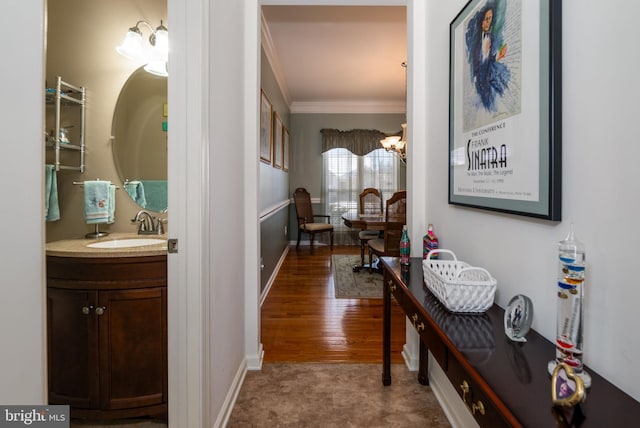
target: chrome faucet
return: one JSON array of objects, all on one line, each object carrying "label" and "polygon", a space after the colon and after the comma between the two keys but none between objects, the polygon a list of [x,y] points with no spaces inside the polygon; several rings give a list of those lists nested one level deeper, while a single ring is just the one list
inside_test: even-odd
[{"label": "chrome faucet", "polygon": [[139,222],[138,234],[143,235],[160,235],[164,233],[163,224],[164,220],[160,218],[157,219],[148,212],[144,210],[140,210],[132,220],[132,222]]}]

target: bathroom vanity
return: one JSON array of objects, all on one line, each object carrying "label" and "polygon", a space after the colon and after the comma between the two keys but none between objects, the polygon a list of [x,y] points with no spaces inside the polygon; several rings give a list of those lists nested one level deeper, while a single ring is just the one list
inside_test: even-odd
[{"label": "bathroom vanity", "polygon": [[138,238],[134,247],[111,246],[93,249],[90,244],[124,240],[138,235],[108,237],[94,240],[80,239],[47,243],[47,335],[49,403],[70,405],[72,418],[107,419],[149,416],[167,418],[167,260],[166,241],[142,246]]}]

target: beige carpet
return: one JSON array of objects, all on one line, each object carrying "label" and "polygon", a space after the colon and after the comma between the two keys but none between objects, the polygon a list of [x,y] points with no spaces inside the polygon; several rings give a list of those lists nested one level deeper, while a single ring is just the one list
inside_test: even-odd
[{"label": "beige carpet", "polygon": [[377,273],[369,273],[368,269],[364,269],[359,272],[353,272],[352,267],[361,263],[361,259],[359,255],[332,255],[332,262],[333,278],[336,298],[382,298],[382,275]]},{"label": "beige carpet", "polygon": [[265,427],[299,428],[304,427],[340,428],[347,427],[385,428],[412,427],[442,428],[451,426],[430,388],[419,384],[417,380],[417,372],[409,372],[404,365],[392,364],[392,385],[384,387],[381,378],[382,364],[264,364],[261,371],[248,372],[229,420],[228,427],[256,428]]}]

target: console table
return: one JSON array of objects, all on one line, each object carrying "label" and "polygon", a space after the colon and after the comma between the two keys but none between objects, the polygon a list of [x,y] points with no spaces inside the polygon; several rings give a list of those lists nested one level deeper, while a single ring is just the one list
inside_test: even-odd
[{"label": "console table", "polygon": [[[551,379],[547,372],[547,363],[555,357],[555,345],[533,330],[526,335],[527,342],[513,343],[505,336],[503,322],[504,310],[494,304],[485,314],[455,314],[448,311],[423,284],[422,258],[412,258],[410,267],[401,267],[398,258],[382,257],[381,262],[384,269],[383,368],[382,378],[384,386],[391,384],[390,359],[391,330],[390,325],[391,294],[396,299],[420,336],[420,363],[418,379],[421,384],[428,384],[427,350],[440,366],[479,425],[483,427],[543,427],[568,426],[553,409],[551,398]],[[592,385],[582,406],[586,417],[579,427],[624,427],[637,426],[640,422],[640,403],[613,385],[588,367],[592,380]]]}]

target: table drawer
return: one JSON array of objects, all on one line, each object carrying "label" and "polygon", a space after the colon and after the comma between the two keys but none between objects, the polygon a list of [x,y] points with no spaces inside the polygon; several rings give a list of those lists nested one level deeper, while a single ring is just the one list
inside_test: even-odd
[{"label": "table drawer", "polygon": [[447,368],[446,373],[453,386],[466,406],[480,426],[493,428],[498,427],[509,427],[513,426],[504,419],[501,413],[479,386],[464,369],[458,360],[449,353],[447,361]]}]

